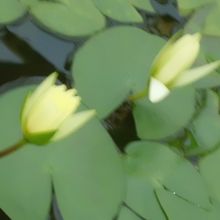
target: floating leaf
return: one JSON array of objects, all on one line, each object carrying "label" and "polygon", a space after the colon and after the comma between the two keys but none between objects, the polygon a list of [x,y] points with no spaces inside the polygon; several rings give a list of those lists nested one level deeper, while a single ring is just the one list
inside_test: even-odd
[{"label": "floating leaf", "polygon": [[173,135],[174,132],[177,132],[187,124],[191,118],[194,112],[194,108],[195,102],[194,91],[189,87],[184,88],[180,88],[176,90],[172,90],[169,96],[160,102],[156,103],[153,103],[148,100],[144,99],[136,102],[133,111],[136,127],[138,135],[141,139],[159,139],[164,138],[170,135]]},{"label": "floating leaf", "polygon": [[206,34],[216,36],[220,36],[219,26],[219,22],[218,21],[220,18],[220,4],[217,0],[214,8],[208,16],[207,15],[205,22],[206,20],[205,25],[203,31]]},{"label": "floating leaf", "polygon": [[157,143],[140,141],[129,144],[126,152],[126,156],[124,157],[126,170],[127,170],[127,191],[125,203],[140,215],[147,219],[166,219],[155,195],[155,190],[165,188],[171,192],[175,192],[175,194],[194,206],[199,206],[205,209],[209,209],[211,205],[209,201],[209,194],[203,181],[203,180],[195,168],[186,160],[180,157],[172,151],[166,146]]},{"label": "floating leaf", "polygon": [[[30,219],[43,220],[47,218],[49,210],[51,197],[51,180],[48,169],[45,164],[49,149],[45,149],[34,147],[30,145],[7,157],[0,159],[0,173],[1,177],[0,188],[0,207],[14,220]],[[1,107],[0,111],[1,125],[0,123],[1,137],[1,149],[9,146],[19,140],[22,136],[20,129],[20,125],[19,118],[20,108],[24,98],[24,95],[30,87],[26,88],[17,89],[12,92],[5,94],[0,97],[0,103]]]},{"label": "floating leaf", "polygon": [[63,36],[71,37],[76,36],[82,36],[91,34],[105,27],[105,19],[91,1],[92,0],[82,0],[80,1],[76,0],[66,1],[62,1],[53,2],[47,1],[40,1],[36,4],[31,7],[31,13],[42,25],[50,30],[50,31],[55,32]]},{"label": "floating leaf", "polygon": [[18,0],[21,1],[25,6],[30,7],[39,2],[41,0]]},{"label": "floating leaf", "polygon": [[57,196],[58,203],[64,218],[66,220],[78,219],[83,220],[93,219],[98,220],[111,220],[116,215],[125,193],[124,178],[121,161],[118,153],[111,139],[101,125],[94,120],[76,133],[72,139],[66,139],[64,144],[57,142],[57,151],[55,155],[53,155],[52,162],[53,171],[52,175],[54,183],[55,192]]},{"label": "floating leaf", "polygon": [[[124,195],[124,176],[120,156],[116,150],[113,142],[104,129],[95,118],[85,126],[69,137],[61,141],[42,147],[37,147],[33,145],[28,145],[7,157],[0,159],[0,173],[1,177],[0,188],[0,207],[14,220],[20,220],[29,219],[44,220],[48,218],[51,199],[52,183],[54,186],[57,198],[62,214],[65,220],[79,219],[82,220],[94,219],[99,220],[111,220],[116,213]],[[20,126],[20,110],[25,96],[31,87],[23,87],[4,94],[0,98],[0,111],[1,149],[5,148],[16,142],[22,136]]]},{"label": "floating leaf", "polygon": [[[144,180],[144,176],[137,177],[139,176],[133,176],[128,173],[127,182],[127,195],[125,200],[126,204],[137,212],[138,214],[147,219],[151,219],[164,220],[166,219],[159,205],[155,196],[154,190],[154,186],[148,181]],[[123,215],[123,213],[120,214]]]},{"label": "floating leaf", "polygon": [[154,57],[162,46],[164,42],[163,40],[134,27],[118,27],[116,28],[112,28],[91,38],[76,54],[72,69],[74,80],[75,78],[75,84],[81,97],[82,97],[86,105],[96,109],[99,116],[104,117],[106,116],[125,100],[132,90],[137,91],[135,92],[142,90],[146,85],[149,70]]},{"label": "floating leaf", "polygon": [[220,151],[218,148],[218,150],[212,153],[201,159],[200,163],[199,164],[201,174],[204,178],[207,184],[207,185],[212,193],[212,196],[220,202],[220,175],[219,171],[220,161]]},{"label": "floating leaf", "polygon": [[118,217],[117,220],[140,220],[139,216],[135,215],[136,214],[132,212],[132,211],[125,207],[122,207],[121,209]]},{"label": "floating leaf", "polygon": [[143,21],[141,16],[140,15],[132,6],[127,0],[110,0],[112,1],[106,0],[93,0],[93,1],[97,7],[102,13],[111,18],[121,22],[137,22],[139,23]]},{"label": "floating leaf", "polygon": [[[163,209],[167,215],[169,220],[184,220],[188,219],[199,220],[213,220],[210,218],[210,210],[205,210],[198,206],[191,204],[183,199],[180,198],[173,193],[166,191],[162,189],[160,189],[156,191],[157,195]],[[215,220],[217,220],[216,217]]]},{"label": "floating leaf", "polygon": [[220,143],[220,138],[219,134],[220,126],[220,116],[218,110],[219,106],[219,102],[217,94],[211,91],[208,91],[207,96],[206,106],[204,107],[196,119],[193,121],[191,130],[196,141],[200,148],[196,148],[190,151],[192,153],[201,153],[201,152],[209,150],[214,147],[218,144]]},{"label": "floating leaf", "polygon": [[202,32],[203,29],[206,21],[207,16],[210,14],[215,6],[215,4],[209,3],[211,4],[204,5],[204,6],[199,8],[199,9],[195,11],[186,24],[184,28],[184,30],[187,34],[188,33]]},{"label": "floating leaf", "polygon": [[220,37],[216,36],[212,36],[204,35],[202,39],[201,45],[201,49],[203,53],[205,58],[206,58],[206,61],[212,61],[219,60],[220,58],[220,52],[219,54],[220,46]]},{"label": "floating leaf", "polygon": [[128,0],[131,4],[140,9],[151,12],[154,12],[154,10],[150,2],[150,0]]},{"label": "floating leaf", "polygon": [[214,0],[199,0],[201,1],[195,0],[177,0],[178,6],[180,10],[183,14],[188,13],[200,7],[205,5],[210,2]]},{"label": "floating leaf", "polygon": [[0,24],[5,24],[10,23],[16,20],[21,17],[25,14],[26,10],[25,6],[21,4],[19,0],[1,0],[0,3]]}]

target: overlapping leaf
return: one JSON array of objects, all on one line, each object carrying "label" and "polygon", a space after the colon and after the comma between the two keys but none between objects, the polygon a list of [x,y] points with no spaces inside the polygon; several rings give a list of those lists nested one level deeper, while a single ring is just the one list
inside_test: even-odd
[{"label": "overlapping leaf", "polygon": [[209,3],[214,0],[199,0],[201,1],[193,0],[179,0],[177,1],[178,5],[178,6],[180,10],[183,14],[191,12],[196,9]]},{"label": "overlapping leaf", "polygon": [[[151,142],[145,142],[141,141],[130,144],[127,149],[125,158],[125,164],[127,171],[127,195],[125,201],[125,203],[137,213],[144,218],[162,220],[166,218],[162,211],[168,212],[171,211],[167,208],[165,206],[163,211],[161,210],[160,203],[155,193],[159,190],[164,190],[168,193],[172,193],[190,206],[193,206],[200,211],[212,209],[209,200],[209,194],[202,178],[193,166],[187,161],[174,153],[166,146]],[[179,216],[184,213],[179,212]],[[189,207],[188,211],[190,211]]]},{"label": "overlapping leaf", "polygon": [[172,193],[162,189],[160,189],[156,191],[156,192],[161,205],[165,211],[169,220],[177,220],[175,219],[182,220],[190,219],[197,220],[218,220],[220,212],[214,207],[210,209],[203,209],[195,204],[191,204],[183,199],[175,195],[175,193]]},{"label": "overlapping leaf", "polygon": [[[46,220],[48,215],[51,199],[52,184],[54,185],[57,198],[62,214],[65,220],[79,219],[84,220],[92,219],[97,220],[111,220],[116,213],[124,194],[124,180],[120,157],[112,141],[98,121],[94,119],[84,127],[76,133],[62,141],[54,143],[44,147],[29,145],[7,157],[0,159],[0,173],[1,177],[0,186],[0,207],[14,220],[22,220],[27,219]],[[1,107],[0,112],[1,149],[2,149],[14,143],[21,137],[19,117],[20,111],[24,97],[30,89],[26,87],[13,90],[5,94],[0,97],[0,103]]]},{"label": "overlapping leaf", "polygon": [[19,2],[19,0],[1,0],[0,3],[0,24],[5,24],[10,23],[16,20],[24,15],[26,11],[26,7]]},{"label": "overlapping leaf", "polygon": [[128,1],[133,5],[139,9],[145,10],[146,11],[153,12],[154,10],[150,2],[150,0],[126,0]]},{"label": "overlapping leaf", "polygon": [[199,164],[201,174],[204,178],[207,184],[207,185],[212,193],[212,198],[214,198],[218,200],[219,203],[220,201],[220,176],[219,172],[220,160],[220,151],[219,149],[214,152],[208,155],[201,160]]},{"label": "overlapping leaf", "polygon": [[187,124],[191,118],[194,112],[195,99],[194,92],[191,88],[187,87],[171,91],[171,94],[166,98],[160,102],[156,103],[153,103],[146,99],[141,100],[136,102],[133,111],[137,132],[139,137],[143,139],[159,139],[164,138],[177,132]]},{"label": "overlapping leaf", "polygon": [[102,13],[111,18],[121,22],[138,22],[138,23],[142,22],[142,18],[140,15],[132,6],[128,1],[129,0],[110,0],[112,1],[106,0],[93,0],[93,1],[97,7]]},{"label": "overlapping leaf", "polygon": [[75,84],[80,94],[83,98],[85,103],[92,108],[96,109],[100,117],[105,117],[124,101],[131,92],[132,90],[137,92],[143,89],[146,85],[147,80],[149,76],[148,73],[150,66],[155,56],[164,43],[163,40],[134,27],[125,27],[112,28],[93,37],[79,50],[75,57],[72,69],[74,80],[75,78]]},{"label": "overlapping leaf", "polygon": [[36,4],[31,7],[31,14],[45,27],[51,31],[59,34],[63,36],[71,37],[78,36],[82,36],[91,34],[105,27],[105,19],[99,11],[95,6],[91,0],[80,0],[82,1],[74,0],[66,1],[62,0],[54,2],[46,1],[40,1]]},{"label": "overlapping leaf", "polygon": [[189,151],[192,153],[200,153],[205,151],[209,151],[212,148],[216,147],[220,142],[219,129],[220,131],[220,116],[218,112],[218,107],[219,105],[218,98],[217,94],[211,91],[208,91],[206,101],[206,105],[202,110],[195,120],[193,121],[191,130],[192,130],[193,135],[198,145],[198,148],[192,149]]}]

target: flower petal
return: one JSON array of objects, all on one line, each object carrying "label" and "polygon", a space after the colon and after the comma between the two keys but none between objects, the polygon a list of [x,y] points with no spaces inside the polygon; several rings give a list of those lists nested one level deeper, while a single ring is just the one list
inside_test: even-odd
[{"label": "flower petal", "polygon": [[191,67],[198,55],[200,47],[200,39],[201,37],[199,33],[193,35],[187,34],[182,37],[175,42],[173,43],[169,43],[167,44],[169,45],[164,47],[156,58],[152,65],[151,75],[159,80],[164,84],[167,84],[178,76],[178,74],[187,69]]},{"label": "flower petal", "polygon": [[24,103],[24,105],[22,109],[21,116],[21,125],[24,130],[24,127],[25,121],[29,112],[33,106],[39,98],[42,95],[54,84],[57,78],[58,73],[52,73],[42,82],[32,94],[28,94],[28,95]]},{"label": "flower petal", "polygon": [[89,111],[85,111],[77,113],[76,113],[65,120],[63,124],[61,125],[59,129],[52,138],[52,141],[56,141],[64,138],[81,127],[96,114],[95,110],[87,110]]},{"label": "flower petal", "polygon": [[80,96],[74,96],[74,90],[66,90],[66,85],[60,85],[58,86],[54,85],[49,88],[41,98],[37,102],[31,110],[26,123],[26,130],[31,133],[35,133],[44,132],[48,130],[57,130],[64,120],[72,114],[76,110],[80,103]]},{"label": "flower petal", "polygon": [[170,92],[168,88],[162,83],[158,80],[152,77],[151,76],[149,87],[149,92],[148,96],[150,101],[156,103],[154,102],[158,102],[164,99]]},{"label": "flower petal", "polygon": [[211,73],[220,66],[220,61],[216,61],[202,66],[197,67],[181,73],[172,83],[170,87],[173,87],[184,86],[188,84],[192,83],[202,78]]}]

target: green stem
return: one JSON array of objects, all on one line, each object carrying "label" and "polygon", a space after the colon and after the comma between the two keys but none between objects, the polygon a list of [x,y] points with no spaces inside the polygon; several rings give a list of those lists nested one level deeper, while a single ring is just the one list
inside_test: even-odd
[{"label": "green stem", "polygon": [[134,102],[143,98],[146,98],[147,97],[149,92],[149,88],[151,80],[150,81],[151,77],[147,82],[146,86],[142,91],[130,96],[129,99],[131,102]]},{"label": "green stem", "polygon": [[2,158],[20,149],[21,148],[27,143],[25,139],[21,139],[21,140],[17,142],[17,143],[7,148],[2,150],[1,152],[0,150],[0,158]]},{"label": "green stem", "polygon": [[146,97],[147,97],[148,92],[148,88],[146,88],[141,92],[137,93],[129,97],[129,100],[133,102],[143,98]]}]

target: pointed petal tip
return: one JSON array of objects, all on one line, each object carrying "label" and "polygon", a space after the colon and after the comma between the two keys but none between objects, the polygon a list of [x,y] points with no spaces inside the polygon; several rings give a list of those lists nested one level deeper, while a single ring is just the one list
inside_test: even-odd
[{"label": "pointed petal tip", "polygon": [[149,89],[149,93],[148,97],[149,99],[152,103],[156,103],[161,101],[166,97],[169,95],[170,91],[165,85],[155,78],[152,77],[150,82]]},{"label": "pointed petal tip", "polygon": [[79,129],[93,117],[95,116],[96,112],[95,110],[87,110],[73,114],[70,118],[66,120],[53,137],[51,141],[57,141],[62,139],[66,137],[72,133]]}]

